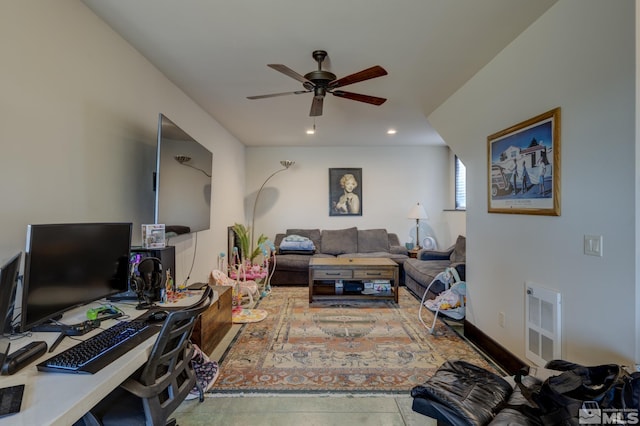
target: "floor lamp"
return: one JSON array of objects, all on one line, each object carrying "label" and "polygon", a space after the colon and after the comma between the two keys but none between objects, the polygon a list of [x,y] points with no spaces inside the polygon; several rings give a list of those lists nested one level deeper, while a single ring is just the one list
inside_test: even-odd
[{"label": "floor lamp", "polygon": [[421,249],[420,243],[419,232],[419,221],[422,219],[429,219],[424,208],[420,203],[418,203],[412,207],[408,215],[408,219],[416,219],[416,243],[414,248],[417,250]]},{"label": "floor lamp", "polygon": [[276,171],[269,176],[264,182],[258,191],[254,203],[252,216],[251,231],[250,250],[253,251],[254,249],[254,236],[256,209],[260,195],[263,189],[266,184],[272,177],[281,172],[286,170],[294,164],[295,164],[295,161],[287,160],[283,160],[279,162],[284,168]]}]

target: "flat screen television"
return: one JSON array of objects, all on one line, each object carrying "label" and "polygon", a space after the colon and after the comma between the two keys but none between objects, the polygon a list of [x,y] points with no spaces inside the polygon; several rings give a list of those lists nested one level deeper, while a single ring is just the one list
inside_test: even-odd
[{"label": "flat screen television", "polygon": [[156,167],[154,183],[155,197],[154,219],[156,224],[165,224],[165,231],[182,234],[210,229],[211,200],[212,153],[180,128],[164,115],[160,113],[158,122]]},{"label": "flat screen television", "polygon": [[[11,335],[13,330],[12,326],[14,313],[14,307],[20,263],[22,258],[22,252],[19,252],[4,262],[0,268],[0,333],[4,336]],[[0,354],[4,352],[0,348]]]},{"label": "flat screen television", "polygon": [[29,225],[27,230],[24,277],[21,317],[21,330],[26,331],[57,318],[70,309],[128,290],[129,260],[132,232],[132,223],[76,223],[74,224],[47,224]]}]

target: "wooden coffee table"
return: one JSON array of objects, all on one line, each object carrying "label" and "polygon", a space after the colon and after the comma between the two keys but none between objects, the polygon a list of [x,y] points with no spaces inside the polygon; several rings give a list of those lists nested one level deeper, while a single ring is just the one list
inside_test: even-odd
[{"label": "wooden coffee table", "polygon": [[[399,277],[398,264],[389,258],[314,258],[309,261],[309,302],[319,299],[353,299],[357,298],[378,299],[392,299],[398,304],[398,293]],[[390,282],[391,288],[389,292],[380,292],[364,291],[371,294],[362,294],[362,292],[336,291],[335,280],[342,280],[343,284],[347,282],[369,282],[377,280]]]}]

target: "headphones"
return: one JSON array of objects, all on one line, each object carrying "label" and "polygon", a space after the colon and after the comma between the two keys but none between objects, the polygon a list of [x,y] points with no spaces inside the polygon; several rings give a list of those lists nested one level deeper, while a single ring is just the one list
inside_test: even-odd
[{"label": "headphones", "polygon": [[160,288],[162,283],[162,266],[160,260],[154,257],[146,257],[138,264],[137,268],[140,275],[138,276],[134,274],[131,279],[131,284],[132,290],[138,292],[151,290]]},{"label": "headphones", "polygon": [[146,257],[138,264],[137,268],[140,275],[132,275],[131,280],[131,288],[137,295],[140,302],[135,309],[149,309],[153,304],[153,300],[160,300],[157,296],[158,290],[162,284],[162,266],[160,260],[154,257]]}]

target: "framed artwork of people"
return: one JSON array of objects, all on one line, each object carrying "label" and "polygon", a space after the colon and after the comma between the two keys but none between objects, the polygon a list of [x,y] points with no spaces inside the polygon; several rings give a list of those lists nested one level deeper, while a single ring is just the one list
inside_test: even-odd
[{"label": "framed artwork of people", "polygon": [[560,212],[560,119],[561,111],[559,107],[489,136],[488,137],[488,213],[502,213],[559,216]]},{"label": "framed artwork of people", "polygon": [[329,216],[362,216],[362,168],[329,168]]}]

